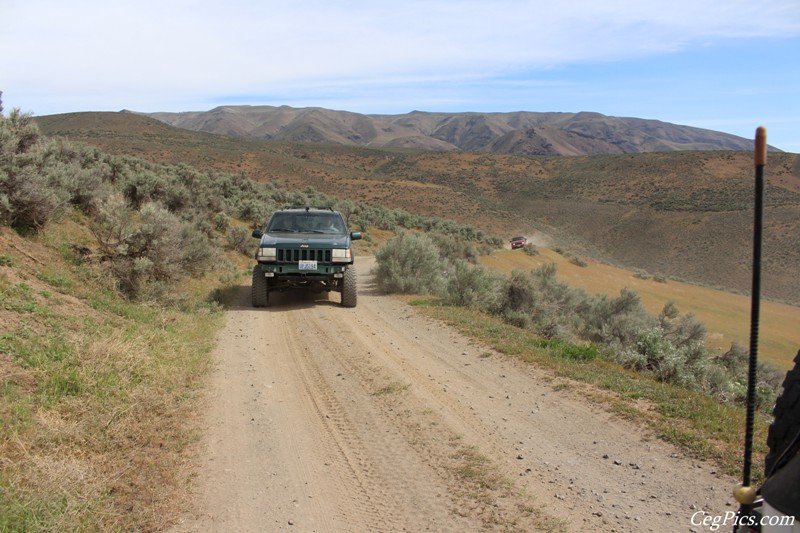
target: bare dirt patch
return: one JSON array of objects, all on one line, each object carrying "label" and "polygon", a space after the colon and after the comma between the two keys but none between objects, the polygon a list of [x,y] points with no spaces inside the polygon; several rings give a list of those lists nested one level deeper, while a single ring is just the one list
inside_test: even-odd
[{"label": "bare dirt patch", "polygon": [[689,529],[691,516],[702,510],[718,515],[732,508],[731,491],[735,481],[716,473],[714,466],[683,457],[680,452],[573,391],[569,384],[537,369],[473,343],[444,326],[421,317],[401,301],[379,295],[371,284],[369,258],[361,258],[359,307],[343,310],[335,298],[281,294],[269,309],[250,309],[245,286],[238,306],[230,310],[219,342],[192,486],[192,506],[173,531],[530,531],[539,530],[672,531]]}]

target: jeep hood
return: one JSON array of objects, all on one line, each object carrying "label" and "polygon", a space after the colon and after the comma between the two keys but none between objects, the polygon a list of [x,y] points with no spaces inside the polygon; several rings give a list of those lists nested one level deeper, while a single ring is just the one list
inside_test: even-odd
[{"label": "jeep hood", "polygon": [[309,233],[294,233],[280,232],[278,233],[265,233],[262,237],[260,243],[260,247],[298,247],[306,244],[310,248],[345,248],[349,246],[349,236],[345,234],[340,235]]}]

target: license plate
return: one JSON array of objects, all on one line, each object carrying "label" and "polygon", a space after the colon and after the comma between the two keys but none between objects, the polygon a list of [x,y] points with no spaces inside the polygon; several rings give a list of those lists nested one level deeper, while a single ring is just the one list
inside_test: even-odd
[{"label": "license plate", "polygon": [[299,262],[299,270],[317,270],[317,261],[302,260],[300,261]]}]

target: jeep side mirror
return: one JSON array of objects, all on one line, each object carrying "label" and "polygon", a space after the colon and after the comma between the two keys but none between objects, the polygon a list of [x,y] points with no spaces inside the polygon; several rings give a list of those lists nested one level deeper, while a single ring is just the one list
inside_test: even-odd
[{"label": "jeep side mirror", "polygon": [[263,231],[259,229],[253,230],[252,237],[261,239],[260,238],[263,236]]},{"label": "jeep side mirror", "polygon": [[351,232],[350,235],[351,240],[360,240],[362,237],[361,232]]}]

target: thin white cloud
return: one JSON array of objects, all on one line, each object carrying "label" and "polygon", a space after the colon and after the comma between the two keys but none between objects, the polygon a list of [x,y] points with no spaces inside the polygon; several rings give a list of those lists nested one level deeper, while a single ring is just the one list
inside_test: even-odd
[{"label": "thin white cloud", "polygon": [[780,36],[800,34],[800,17],[795,2],[726,0],[724,10],[717,1],[592,1],[554,2],[514,0],[488,1],[413,1],[387,3],[370,1],[212,2],[205,0],[114,2],[101,1],[13,0],[6,20],[21,22],[3,27],[2,50],[12,50],[13,79],[91,86],[104,90],[126,87],[175,89],[199,82],[218,89],[309,79],[420,72],[502,72],[523,66],[529,68],[578,61],[609,60],[679,49],[700,40],[758,35]]},{"label": "thin white cloud", "polygon": [[[8,107],[14,106],[40,114],[65,111],[134,109],[144,111],[203,109],[231,98],[246,103],[325,105],[364,111],[401,111],[416,108],[486,109],[485,101],[529,94],[530,110],[536,110],[536,87],[560,83],[537,74],[569,65],[616,62],[668,54],[742,38],[783,38],[800,36],[800,8],[795,0],[606,0],[575,0],[560,2],[537,0],[409,0],[402,2],[377,2],[373,0],[231,0],[224,2],[205,0],[1,0],[0,5],[0,85]],[[258,102],[261,96],[274,95],[280,102]]]}]

